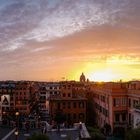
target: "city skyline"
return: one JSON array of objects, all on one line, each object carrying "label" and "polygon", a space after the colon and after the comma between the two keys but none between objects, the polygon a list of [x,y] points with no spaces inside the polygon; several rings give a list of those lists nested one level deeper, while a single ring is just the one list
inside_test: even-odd
[{"label": "city skyline", "polygon": [[140,34],[140,20],[139,16],[140,8],[139,10],[140,1],[136,0],[115,0],[117,1],[109,0],[87,0],[89,1],[81,0],[77,1],[73,0],[26,0],[22,1],[14,0],[1,0],[0,3],[0,74],[0,80],[40,80],[38,81],[60,80],[64,77],[69,80],[79,80],[80,73],[84,72],[86,76],[89,80],[100,81],[117,81],[121,79],[125,81],[135,79],[140,79],[140,71],[139,73],[140,65],[140,42],[139,38]]}]

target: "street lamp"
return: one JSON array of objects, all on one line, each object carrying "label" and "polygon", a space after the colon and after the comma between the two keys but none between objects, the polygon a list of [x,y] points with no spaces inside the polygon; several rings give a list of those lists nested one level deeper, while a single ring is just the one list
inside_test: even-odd
[{"label": "street lamp", "polygon": [[15,113],[16,119],[16,127],[18,127],[18,123],[19,119],[18,121],[19,112],[18,111]]},{"label": "street lamp", "polygon": [[19,116],[19,112],[18,111],[15,113],[16,117]]},{"label": "street lamp", "polygon": [[16,140],[18,140],[18,137],[19,133],[17,129],[14,134],[15,134],[16,138]]},{"label": "street lamp", "polygon": [[6,117],[6,112],[4,110],[2,113],[2,118],[4,126],[7,122]]},{"label": "street lamp", "polygon": [[82,126],[82,122],[79,122],[79,138],[81,138],[81,134]]},{"label": "street lamp", "polygon": [[3,112],[3,115],[7,114],[5,113],[7,112]]},{"label": "street lamp", "polygon": [[15,112],[16,120],[16,131],[15,132],[16,140],[18,140],[18,134],[19,136],[18,127],[18,123],[19,119],[18,121],[19,112],[17,111]]},{"label": "street lamp", "polygon": [[79,128],[81,131],[82,127],[82,122],[79,122]]}]

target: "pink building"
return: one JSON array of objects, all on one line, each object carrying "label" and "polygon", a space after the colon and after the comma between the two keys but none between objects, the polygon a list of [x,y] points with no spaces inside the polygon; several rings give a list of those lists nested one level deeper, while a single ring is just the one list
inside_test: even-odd
[{"label": "pink building", "polygon": [[140,81],[133,81],[129,83],[128,86],[128,110],[129,126],[132,128],[137,126],[135,126],[137,115],[140,111],[137,110],[140,110],[139,108],[137,108],[140,104]]},{"label": "pink building", "polygon": [[96,115],[97,116],[96,119],[97,125],[102,128],[107,124],[108,124],[111,126],[111,130],[115,131],[119,128],[123,129],[123,132],[126,128],[127,130],[128,122],[128,109],[127,102],[128,98],[126,84],[124,83],[117,83],[109,82],[107,83],[97,83],[93,84],[92,88],[93,96],[93,101],[95,109]]},{"label": "pink building", "polygon": [[120,82],[116,83],[112,82],[102,83],[95,83],[91,85],[91,91],[89,98],[92,99],[93,103],[93,107],[95,111],[96,115],[95,120],[96,118],[97,125],[101,128],[102,128],[106,125],[104,124],[108,124],[111,126],[112,132],[120,131],[123,132],[128,129],[133,127],[135,115],[134,117],[134,111],[138,104],[140,104],[140,81],[131,81],[133,82],[124,83]]}]

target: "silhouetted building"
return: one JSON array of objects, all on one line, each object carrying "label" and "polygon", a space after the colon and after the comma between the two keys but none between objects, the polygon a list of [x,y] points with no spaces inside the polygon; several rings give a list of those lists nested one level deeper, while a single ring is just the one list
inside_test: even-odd
[{"label": "silhouetted building", "polygon": [[86,82],[86,78],[83,72],[80,77],[80,82]]}]

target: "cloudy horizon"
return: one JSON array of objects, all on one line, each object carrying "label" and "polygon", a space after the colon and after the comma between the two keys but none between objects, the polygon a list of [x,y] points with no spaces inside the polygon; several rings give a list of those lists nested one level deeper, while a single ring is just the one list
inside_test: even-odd
[{"label": "cloudy horizon", "polygon": [[81,0],[26,0],[22,1],[18,0],[0,0],[0,67],[1,65],[0,74],[0,80],[40,80],[44,81],[51,80],[61,80],[62,77],[73,80],[77,80],[82,71],[91,80],[96,80],[96,76],[102,76],[101,72],[105,74],[111,73],[113,75],[110,80],[115,80],[122,79],[126,80],[133,79],[140,79],[140,38],[139,40],[140,32],[140,15],[139,17],[140,9],[140,1],[136,0]]}]

